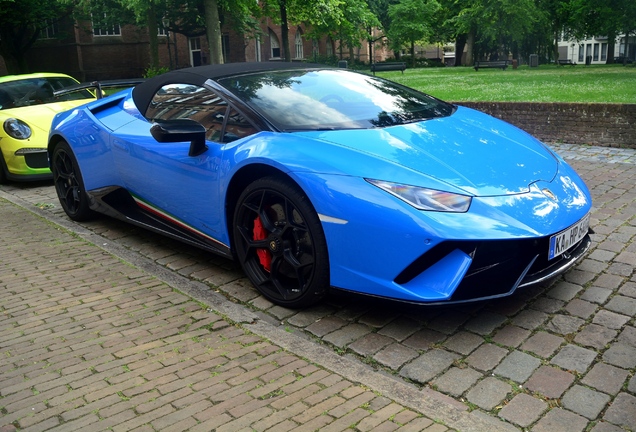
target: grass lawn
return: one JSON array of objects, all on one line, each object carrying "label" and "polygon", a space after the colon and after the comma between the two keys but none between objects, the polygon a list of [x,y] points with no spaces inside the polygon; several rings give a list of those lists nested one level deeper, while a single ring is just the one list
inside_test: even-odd
[{"label": "grass lawn", "polygon": [[477,72],[471,67],[456,67],[408,69],[404,72],[379,72],[375,74],[403,84],[448,101],[495,101],[542,102],[636,103],[636,67],[617,65],[565,66],[543,65],[536,68],[522,66],[515,70],[510,67],[504,71],[500,69],[481,69]]}]

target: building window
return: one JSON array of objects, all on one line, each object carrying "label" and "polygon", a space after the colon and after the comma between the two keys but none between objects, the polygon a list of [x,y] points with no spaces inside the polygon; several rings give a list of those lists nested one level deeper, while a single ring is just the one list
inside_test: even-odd
[{"label": "building window", "polygon": [[606,61],[607,59],[607,54],[608,44],[606,43],[602,43],[601,46],[601,61]]},{"label": "building window", "polygon": [[312,39],[312,55],[315,57],[319,56],[319,43],[318,39],[314,39],[316,38]]},{"label": "building window", "polygon": [[599,45],[600,44],[596,43],[594,45],[594,50],[593,59],[594,61],[598,61],[599,59]]},{"label": "building window", "polygon": [[189,39],[190,53],[190,60],[192,66],[199,66],[203,64],[202,54],[201,50],[200,37],[194,37]]},{"label": "building window", "polygon": [[157,35],[161,37],[169,37],[169,32],[167,29],[162,27],[158,27],[158,31]]},{"label": "building window", "polygon": [[40,30],[39,39],[54,39],[59,32],[57,22],[48,20],[45,20],[45,25],[47,26],[41,29]]},{"label": "building window", "polygon": [[[121,36],[121,26],[117,23],[110,23],[106,13],[102,13],[104,14],[92,16],[92,20],[93,36]],[[97,21],[94,16],[100,16],[102,17],[101,21]]]},{"label": "building window", "polygon": [[584,61],[584,44],[580,44],[579,47],[578,58],[578,62],[583,63]]},{"label": "building window", "polygon": [[274,32],[270,30],[269,33],[271,50],[270,57],[273,58],[280,58],[281,56],[280,44],[278,38]]},{"label": "building window", "polygon": [[300,59],[304,58],[303,45],[302,34],[300,30],[301,29],[298,29],[295,36],[295,58]]},{"label": "building window", "polygon": [[333,48],[333,42],[331,38],[329,37],[328,36],[326,43],[326,54],[328,57],[332,57],[334,55]]}]

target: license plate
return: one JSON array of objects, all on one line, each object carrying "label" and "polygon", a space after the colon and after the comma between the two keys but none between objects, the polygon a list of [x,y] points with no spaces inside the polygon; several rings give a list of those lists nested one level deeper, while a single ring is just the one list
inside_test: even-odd
[{"label": "license plate", "polygon": [[549,259],[555,258],[561,255],[577,243],[588,233],[589,227],[589,214],[588,214],[578,222],[561,232],[550,237],[549,250]]}]

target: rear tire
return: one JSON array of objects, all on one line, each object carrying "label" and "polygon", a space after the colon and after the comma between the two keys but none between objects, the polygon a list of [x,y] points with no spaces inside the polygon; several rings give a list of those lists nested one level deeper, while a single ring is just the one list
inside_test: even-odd
[{"label": "rear tire", "polygon": [[51,167],[54,183],[58,197],[62,207],[69,218],[76,221],[84,221],[92,219],[96,216],[95,212],[89,208],[89,198],[86,192],[82,176],[76,158],[67,142],[63,141],[57,144],[53,152]]},{"label": "rear tire", "polygon": [[266,177],[255,181],[246,188],[238,199],[234,214],[233,229],[236,254],[246,274],[262,295],[272,302],[285,307],[295,308],[306,307],[319,301],[326,293],[329,287],[329,263],[327,245],[320,220],[309,200],[295,184],[276,177]]}]

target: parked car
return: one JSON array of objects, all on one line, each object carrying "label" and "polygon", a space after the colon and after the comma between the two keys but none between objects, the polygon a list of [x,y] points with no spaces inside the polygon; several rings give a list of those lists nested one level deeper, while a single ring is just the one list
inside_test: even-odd
[{"label": "parked car", "polygon": [[497,298],[555,277],[573,266],[589,248],[590,192],[575,171],[547,146],[515,127],[478,111],[451,104],[387,80],[347,70],[292,63],[240,63],[176,70],[150,79],[136,87],[56,116],[53,122],[48,147],[57,194],[68,217],[82,221],[102,212],[238,261],[253,284],[269,301],[288,307],[304,307],[318,301],[332,288],[415,303],[452,303]]},{"label": "parked car", "polygon": [[0,122],[2,126],[0,133],[0,183],[9,180],[19,181],[51,179],[52,175],[49,166],[46,152],[49,128],[55,114],[67,110],[95,99],[94,95],[86,89],[56,97],[53,92],[78,83],[75,79],[65,74],[53,73],[34,73],[36,74],[13,75],[0,77]]}]

